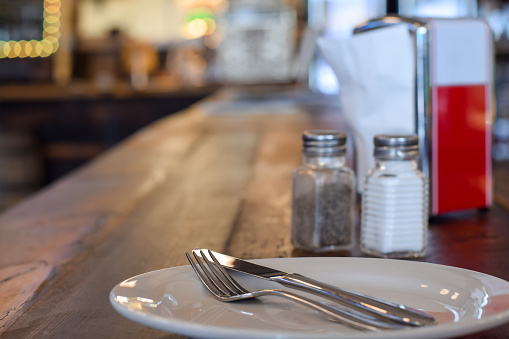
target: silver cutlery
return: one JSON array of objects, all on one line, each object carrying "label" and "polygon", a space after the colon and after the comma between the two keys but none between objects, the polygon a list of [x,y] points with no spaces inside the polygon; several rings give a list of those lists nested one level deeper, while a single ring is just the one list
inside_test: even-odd
[{"label": "silver cutlery", "polygon": [[378,331],[381,329],[395,329],[408,328],[408,326],[387,322],[382,322],[374,318],[368,318],[362,315],[336,308],[291,292],[274,289],[266,289],[254,291],[248,291],[237,282],[230,276],[215,257],[212,251],[206,250],[194,250],[193,253],[194,260],[186,251],[186,255],[192,267],[204,285],[218,300],[228,302],[254,298],[270,295],[283,297],[294,301],[318,311],[339,322],[355,329],[367,331]]},{"label": "silver cutlery", "polygon": [[[296,273],[287,273],[247,261],[216,252],[210,250],[221,266],[234,270],[279,283],[284,286],[300,290],[328,299],[362,313],[367,314],[381,320],[403,325],[412,326],[421,326],[432,325],[436,323],[433,317],[421,311],[407,307],[403,305],[343,289],[327,284],[312,279]],[[192,253],[196,256],[201,256],[202,251],[210,251],[205,249],[195,249]]]}]

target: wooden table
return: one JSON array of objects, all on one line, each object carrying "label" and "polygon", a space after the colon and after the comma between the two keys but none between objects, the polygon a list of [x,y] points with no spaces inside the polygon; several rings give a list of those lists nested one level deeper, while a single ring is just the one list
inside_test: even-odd
[{"label": "wooden table", "polygon": [[[183,253],[195,247],[210,248],[244,258],[305,256],[311,254],[294,250],[290,244],[291,172],[301,161],[301,131],[307,128],[344,128],[337,109],[326,105],[306,105],[302,101],[282,103],[227,105],[232,96],[227,92],[203,105],[196,105],[181,113],[164,119],[146,128],[94,161],[0,215],[0,333],[3,338],[175,338],[179,336],[152,329],[127,320],[113,309],[107,298],[111,288],[124,279],[149,271],[188,264]],[[433,219],[430,225],[428,262],[450,265],[475,270],[509,280],[509,166],[505,163],[496,163],[496,204],[489,212],[470,211]],[[464,338],[509,338],[508,324]],[[221,115],[206,114],[220,111],[237,114]],[[350,255],[361,256],[357,246]]]}]

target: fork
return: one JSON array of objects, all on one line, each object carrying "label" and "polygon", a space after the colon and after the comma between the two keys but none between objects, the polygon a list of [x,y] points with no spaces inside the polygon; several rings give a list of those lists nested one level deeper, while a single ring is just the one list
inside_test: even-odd
[{"label": "fork", "polygon": [[248,291],[232,278],[219,263],[212,253],[208,251],[209,258],[206,257],[203,251],[200,251],[201,257],[193,252],[194,261],[187,251],[186,256],[193,269],[206,288],[220,301],[229,302],[260,297],[270,295],[283,297],[294,301],[318,311],[337,321],[354,329],[366,331],[379,331],[382,329],[394,329],[403,328],[407,326],[387,322],[383,322],[339,309],[288,291],[273,289],[266,289],[254,291]]}]

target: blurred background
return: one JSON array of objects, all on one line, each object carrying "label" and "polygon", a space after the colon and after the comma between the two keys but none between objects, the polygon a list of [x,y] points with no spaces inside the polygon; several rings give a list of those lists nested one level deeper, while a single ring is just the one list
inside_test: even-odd
[{"label": "blurred background", "polygon": [[340,38],[349,38],[354,27],[364,21],[391,13],[405,16],[438,17],[477,17],[485,19],[491,26],[495,40],[497,120],[494,127],[493,158],[498,161],[509,159],[509,1],[504,0],[146,0],[0,0],[0,210],[71,171],[151,122],[189,106],[219,88],[231,86],[292,86],[325,96],[336,96],[340,89],[335,75],[319,53],[310,45],[309,29],[322,35]]}]

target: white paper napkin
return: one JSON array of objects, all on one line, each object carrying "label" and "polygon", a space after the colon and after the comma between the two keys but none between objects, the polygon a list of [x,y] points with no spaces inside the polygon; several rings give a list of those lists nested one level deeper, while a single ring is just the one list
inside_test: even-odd
[{"label": "white paper napkin", "polygon": [[408,134],[416,132],[415,105],[415,58],[414,43],[407,27],[403,25],[395,25],[358,34],[349,39],[342,40],[324,37],[318,38],[318,45],[324,57],[336,74],[340,85],[339,95],[343,114],[354,134],[358,190],[361,191],[365,175],[374,165],[373,148],[373,137],[377,134]]}]

